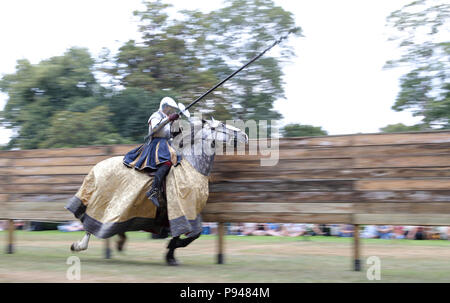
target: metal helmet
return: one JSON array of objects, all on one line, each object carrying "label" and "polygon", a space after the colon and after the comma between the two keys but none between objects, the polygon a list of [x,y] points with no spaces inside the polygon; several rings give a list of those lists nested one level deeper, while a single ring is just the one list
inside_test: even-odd
[{"label": "metal helmet", "polygon": [[161,100],[159,110],[162,111],[163,111],[168,107],[170,107],[171,110],[170,111],[171,113],[175,113],[179,108],[175,101],[170,97],[165,97]]}]

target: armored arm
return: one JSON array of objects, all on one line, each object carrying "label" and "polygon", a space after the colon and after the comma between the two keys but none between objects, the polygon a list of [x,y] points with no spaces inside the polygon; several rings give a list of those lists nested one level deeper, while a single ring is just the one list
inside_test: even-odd
[{"label": "armored arm", "polygon": [[160,119],[156,117],[157,118],[150,119],[149,122],[149,135],[153,133],[153,137],[161,137],[170,138],[170,123],[167,123],[167,118]]}]

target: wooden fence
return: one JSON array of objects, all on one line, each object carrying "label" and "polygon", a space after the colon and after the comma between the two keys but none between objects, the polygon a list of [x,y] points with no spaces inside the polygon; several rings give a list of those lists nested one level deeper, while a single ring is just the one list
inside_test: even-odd
[{"label": "wooden fence", "polygon": [[[219,222],[218,253],[218,263],[223,262],[224,246],[224,223],[230,222],[354,224],[357,231],[361,225],[427,225],[450,226],[450,131],[385,134],[364,134],[337,136],[293,138],[284,138],[279,140],[279,160],[276,166],[260,166],[261,155],[217,155],[210,181],[210,196],[203,213],[204,222]],[[84,177],[94,164],[112,156],[123,155],[135,146],[129,145],[116,145],[60,149],[9,151],[0,151],[0,219],[15,219],[45,221],[57,221],[74,220],[74,216],[63,208],[67,201],[78,189]],[[359,270],[359,236],[355,233],[354,257],[355,270]],[[12,228],[9,243],[12,251]]]}]

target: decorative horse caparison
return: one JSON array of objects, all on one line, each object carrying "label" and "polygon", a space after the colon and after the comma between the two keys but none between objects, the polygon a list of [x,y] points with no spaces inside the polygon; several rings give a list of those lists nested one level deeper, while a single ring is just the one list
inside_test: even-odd
[{"label": "decorative horse caparison", "polygon": [[144,195],[154,180],[148,174],[125,166],[122,156],[109,158],[96,164],[84,179],[83,183],[78,191],[69,201],[66,206],[83,224],[86,233],[82,240],[75,242],[71,245],[71,251],[81,251],[87,249],[91,233],[102,240],[118,234],[117,249],[122,250],[126,241],[125,232],[130,231],[142,230],[159,234],[165,229],[169,229],[172,237],[167,247],[166,261],[168,265],[178,265],[174,253],[176,248],[185,247],[200,236],[202,228],[201,212],[207,201],[209,192],[208,177],[212,168],[217,145],[225,143],[229,144],[246,143],[248,139],[247,135],[241,130],[213,119],[209,121],[197,119],[190,119],[189,127],[183,129],[181,133],[174,138],[172,145],[176,152],[182,156],[180,163],[172,167],[166,178],[163,203],[158,208]]}]

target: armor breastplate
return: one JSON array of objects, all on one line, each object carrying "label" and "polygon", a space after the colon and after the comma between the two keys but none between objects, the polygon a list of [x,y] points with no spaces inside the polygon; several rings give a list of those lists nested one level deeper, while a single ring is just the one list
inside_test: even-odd
[{"label": "armor breastplate", "polygon": [[[150,117],[148,121],[149,125],[149,134],[151,133],[153,128],[158,126],[166,117],[164,114],[159,111],[158,111],[153,114]],[[166,124],[166,125],[153,135],[153,137],[157,137],[170,139],[171,135],[171,123]]]}]

